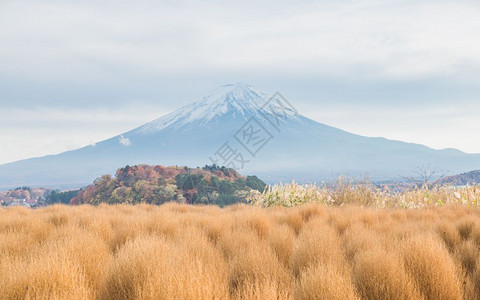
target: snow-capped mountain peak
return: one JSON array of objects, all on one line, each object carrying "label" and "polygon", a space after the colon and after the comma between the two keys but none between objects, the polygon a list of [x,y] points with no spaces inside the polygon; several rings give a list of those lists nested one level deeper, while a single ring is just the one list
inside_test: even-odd
[{"label": "snow-capped mountain peak", "polygon": [[[196,122],[201,126],[207,124],[215,119],[226,115],[230,118],[238,118],[246,120],[261,113],[266,114],[285,113],[283,112],[278,112],[278,108],[271,103],[268,103],[270,96],[265,93],[255,90],[251,85],[241,83],[235,84],[228,84],[216,89],[200,100],[182,107],[175,111],[151,122],[144,125],[134,131],[141,134],[147,134],[171,127],[177,129]],[[292,110],[291,115],[296,115]]]},{"label": "snow-capped mountain peak", "polygon": [[[277,93],[270,97],[245,84],[234,84],[220,87],[198,101],[136,129],[86,147],[54,155],[20,161],[0,166],[0,187],[30,186],[75,187],[89,183],[103,174],[113,174],[117,168],[127,165],[146,164],[201,166],[216,161],[220,165],[241,167],[243,174],[255,174],[271,182],[295,180],[301,182],[320,182],[344,174],[355,177],[370,174],[374,180],[387,180],[408,176],[419,166],[431,165],[454,173],[461,173],[480,168],[480,154],[468,154],[453,150],[438,151],[421,145],[361,136],[319,123],[297,114],[285,98]],[[286,105],[282,107],[276,97]]]}]

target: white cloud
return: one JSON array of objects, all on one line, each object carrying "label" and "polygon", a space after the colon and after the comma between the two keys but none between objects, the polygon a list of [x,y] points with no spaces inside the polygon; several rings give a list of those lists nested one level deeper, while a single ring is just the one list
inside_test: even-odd
[{"label": "white cloud", "polygon": [[122,134],[119,138],[119,143],[124,146],[128,146],[127,147],[132,145],[130,140],[127,138],[125,138]]},{"label": "white cloud", "polygon": [[286,2],[256,1],[254,11],[250,6],[232,3],[180,1],[174,5],[170,3],[151,1],[113,3],[109,2],[5,1],[0,11],[0,38],[3,42],[0,52],[3,75],[32,76],[40,80],[55,80],[99,78],[104,79],[114,75],[116,70],[160,73],[164,74],[202,70],[261,70],[267,68],[274,70],[310,72],[322,70],[323,74],[344,76],[360,74],[373,77],[399,77],[451,75],[465,72],[465,66],[476,66],[473,71],[477,74],[480,63],[480,41],[477,37],[480,27],[480,5],[469,1],[369,1],[313,2],[299,4]]},{"label": "white cloud", "polygon": [[2,109],[0,113],[0,156],[0,164],[27,158],[59,153],[87,146],[94,146],[98,142],[113,137],[161,116],[170,111],[160,107],[142,105],[144,106],[128,106],[109,110],[99,109],[68,110],[56,109]]}]

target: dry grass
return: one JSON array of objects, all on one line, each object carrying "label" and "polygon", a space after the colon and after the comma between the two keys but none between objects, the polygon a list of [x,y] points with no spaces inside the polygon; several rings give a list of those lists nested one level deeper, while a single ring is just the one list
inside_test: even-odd
[{"label": "dry grass", "polygon": [[312,184],[300,185],[293,182],[289,184],[280,184],[268,186],[263,193],[253,190],[246,199],[256,206],[266,207],[277,206],[292,207],[309,203],[318,203],[328,206],[356,205],[380,208],[419,208],[456,205],[461,205],[471,207],[480,207],[480,186],[450,187],[452,186],[439,186],[419,188],[407,188],[400,191],[394,191],[387,187],[380,187],[372,185],[368,181],[362,182],[353,182],[345,180],[340,177],[334,186],[321,186]]},{"label": "dry grass", "polygon": [[478,299],[480,291],[480,210],[463,206],[433,207],[414,210],[365,208],[360,206],[326,207],[322,204],[311,204],[288,208],[275,207],[266,209],[239,205],[221,209],[217,207],[167,204],[162,206],[56,206],[34,210],[14,208],[0,210],[0,299]]}]

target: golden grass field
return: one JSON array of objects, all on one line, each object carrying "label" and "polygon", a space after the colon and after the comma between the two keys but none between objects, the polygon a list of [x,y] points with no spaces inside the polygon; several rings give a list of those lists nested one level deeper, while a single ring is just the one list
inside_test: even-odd
[{"label": "golden grass field", "polygon": [[190,206],[171,203],[160,206],[54,206],[33,210],[18,208],[0,209],[0,299],[436,299],[478,299],[480,294],[480,210],[462,206],[434,207],[419,209],[381,209],[356,206],[330,207],[314,203],[290,208],[273,207],[268,209],[246,205],[237,205],[222,209],[214,206]]}]

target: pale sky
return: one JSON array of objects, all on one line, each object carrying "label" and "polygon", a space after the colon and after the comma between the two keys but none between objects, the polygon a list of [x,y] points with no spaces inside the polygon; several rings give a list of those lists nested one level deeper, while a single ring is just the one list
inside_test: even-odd
[{"label": "pale sky", "polygon": [[211,90],[228,83],[243,82],[269,93],[279,91],[303,114],[317,121],[355,133],[419,143],[435,148],[457,148],[464,151],[480,153],[480,1],[401,1],[397,0],[361,1],[135,1],[0,0],[0,163],[61,152],[91,144],[124,132],[176,109],[182,105],[198,100]]}]

